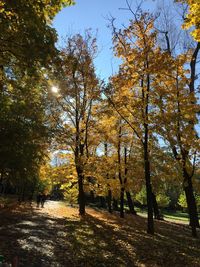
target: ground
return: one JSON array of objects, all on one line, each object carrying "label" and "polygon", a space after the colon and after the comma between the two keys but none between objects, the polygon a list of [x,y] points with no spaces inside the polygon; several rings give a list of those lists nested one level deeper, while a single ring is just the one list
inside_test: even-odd
[{"label": "ground", "polygon": [[24,267],[101,267],[135,266],[142,267],[160,266],[181,267],[200,267],[200,239],[195,239],[191,237],[191,232],[188,226],[169,222],[156,222],[155,226],[156,234],[153,236],[146,234],[146,218],[138,216],[126,215],[126,219],[120,219],[117,213],[111,215],[105,211],[101,211],[90,208],[87,209],[87,215],[83,218],[78,216],[77,208],[68,207],[61,202],[48,201],[44,208],[36,208],[35,203],[29,204],[14,205],[8,209],[1,207],[0,214],[1,218],[0,237],[0,254],[3,254],[8,262],[16,256],[19,260],[19,266]]}]

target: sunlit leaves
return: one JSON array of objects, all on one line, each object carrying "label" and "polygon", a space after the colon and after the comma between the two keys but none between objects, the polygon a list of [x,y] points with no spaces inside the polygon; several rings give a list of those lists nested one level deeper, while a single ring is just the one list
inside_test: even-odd
[{"label": "sunlit leaves", "polygon": [[200,5],[200,1],[198,0],[177,0],[177,2],[182,2],[188,4],[189,6],[188,14],[187,15],[185,21],[182,27],[187,29],[192,27],[192,35],[196,41],[200,41]]}]

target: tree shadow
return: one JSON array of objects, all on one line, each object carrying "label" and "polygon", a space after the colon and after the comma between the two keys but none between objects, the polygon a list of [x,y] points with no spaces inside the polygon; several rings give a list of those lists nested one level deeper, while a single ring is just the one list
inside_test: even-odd
[{"label": "tree shadow", "polygon": [[157,233],[153,236],[146,234],[146,219],[138,216],[128,216],[124,219],[120,219],[118,216],[100,212],[89,214],[81,218],[77,216],[72,216],[64,218],[56,218],[44,213],[37,213],[31,206],[24,211],[18,210],[11,210],[8,212],[0,212],[1,217],[0,238],[0,254],[4,255],[7,261],[17,256],[19,257],[19,267],[83,267],[136,266],[193,266],[195,267],[200,266],[199,258],[200,252],[200,245],[199,241],[190,237],[191,233],[188,227],[184,226],[175,225],[171,223],[161,222],[156,223],[156,227]]},{"label": "tree shadow", "polygon": [[[76,266],[180,266],[200,266],[200,262],[199,258],[200,252],[200,245],[199,240],[191,238],[190,230],[188,227],[166,222],[160,222],[156,223],[157,233],[153,236],[146,234],[146,219],[139,217],[133,217],[129,216],[129,220],[124,220],[112,215],[111,219],[108,219],[106,215],[103,220],[88,214],[80,222],[68,221],[66,223],[67,230],[72,233],[70,236],[71,240],[70,241],[74,247],[74,258],[79,259]],[[86,265],[79,265],[81,261]],[[92,263],[96,261],[94,265]]]}]

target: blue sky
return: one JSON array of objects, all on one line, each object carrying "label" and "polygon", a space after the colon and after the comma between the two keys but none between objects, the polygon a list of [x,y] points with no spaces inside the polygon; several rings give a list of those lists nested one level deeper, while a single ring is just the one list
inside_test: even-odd
[{"label": "blue sky", "polygon": [[[53,25],[56,29],[58,33],[59,39],[58,46],[62,46],[63,44],[62,38],[76,33],[83,33],[85,29],[91,28],[94,30],[94,34],[98,29],[97,39],[98,39],[99,54],[95,60],[95,64],[98,76],[103,79],[107,79],[111,74],[117,70],[119,62],[112,54],[112,41],[111,30],[107,26],[109,20],[105,19],[111,15],[116,18],[116,22],[118,26],[123,24],[127,24],[131,16],[131,12],[124,10],[120,10],[119,8],[126,8],[126,0],[76,0],[76,4],[73,6],[65,8],[56,16],[53,22]],[[144,5],[148,9],[155,5],[155,1],[151,0],[144,1]],[[132,0],[133,9],[136,2],[136,0]]]}]

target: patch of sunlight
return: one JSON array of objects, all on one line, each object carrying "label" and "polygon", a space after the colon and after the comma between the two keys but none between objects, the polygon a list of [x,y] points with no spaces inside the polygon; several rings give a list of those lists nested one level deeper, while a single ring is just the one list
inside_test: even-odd
[{"label": "patch of sunlight", "polygon": [[42,240],[42,239],[36,236],[31,236],[26,240],[30,240],[34,242],[41,242]]},{"label": "patch of sunlight", "polygon": [[54,224],[54,221],[50,219],[47,219],[47,223],[52,224]]},{"label": "patch of sunlight", "polygon": [[20,225],[27,225],[34,226],[38,226],[38,224],[31,221],[23,220],[25,221],[23,221],[17,224]]},{"label": "patch of sunlight", "polygon": [[99,224],[96,224],[96,227],[100,229],[101,228],[103,228],[103,226]]},{"label": "patch of sunlight", "polygon": [[100,246],[102,248],[106,247],[107,245],[104,241],[100,241],[98,244],[98,246]]},{"label": "patch of sunlight", "polygon": [[81,234],[89,236],[90,235],[94,235],[94,231],[90,228],[85,228],[87,229],[77,229],[76,232],[77,236],[78,234],[82,235]]},{"label": "patch of sunlight", "polygon": [[77,234],[78,233],[75,234],[76,240],[81,243],[82,243],[86,240],[88,239],[83,235]]},{"label": "patch of sunlight", "polygon": [[58,231],[57,234],[58,237],[66,237],[67,235],[67,233],[63,231]]},{"label": "patch of sunlight", "polygon": [[26,234],[30,233],[31,231],[27,229],[22,229],[16,228],[19,230],[20,230],[21,233]]},{"label": "patch of sunlight", "polygon": [[135,257],[136,256],[136,252],[133,246],[129,244],[129,243],[119,239],[117,241],[116,239],[116,244],[117,242],[118,246],[120,246],[124,253],[125,250],[131,257]]},{"label": "patch of sunlight", "polygon": [[114,255],[112,253],[108,251],[104,251],[102,254],[103,258],[107,258],[105,259],[112,257]]},{"label": "patch of sunlight", "polygon": [[142,267],[146,267],[146,265],[144,263],[136,262],[138,264],[135,266]]},{"label": "patch of sunlight", "polygon": [[21,248],[28,251],[36,251],[40,253],[40,254],[48,257],[52,257],[54,253],[54,249],[53,242],[51,241],[43,242],[45,241],[39,238],[34,236],[31,236],[27,239],[18,239],[17,241]]}]

